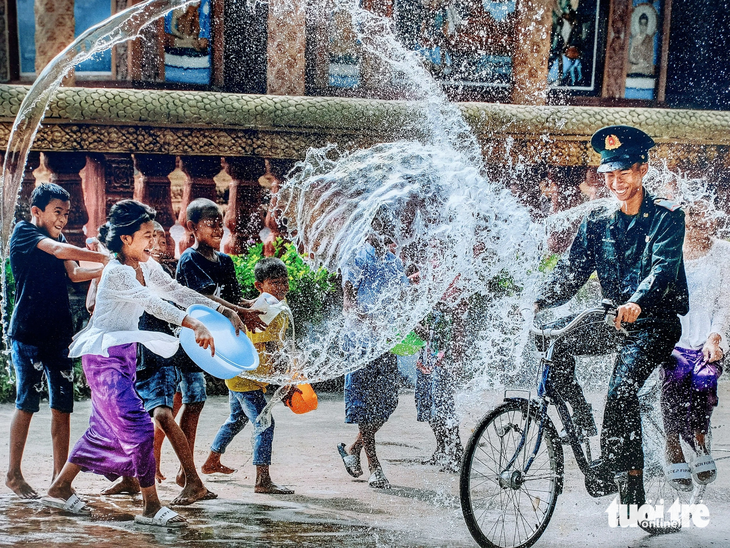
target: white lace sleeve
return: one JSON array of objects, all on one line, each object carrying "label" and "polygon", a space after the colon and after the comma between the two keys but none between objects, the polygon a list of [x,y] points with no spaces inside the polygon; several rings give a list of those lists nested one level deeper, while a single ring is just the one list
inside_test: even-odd
[{"label": "white lace sleeve", "polygon": [[714,279],[709,283],[718,284],[717,290],[718,290],[717,298],[714,309],[712,312],[712,322],[711,331],[719,333],[723,340],[723,346],[726,350],[729,346],[727,340],[730,335],[730,244],[724,241],[717,241],[713,244],[717,249],[712,251],[717,251],[714,258],[719,264],[720,280]]},{"label": "white lace sleeve", "polygon": [[110,262],[108,274],[100,285],[98,299],[109,299],[113,301],[132,302],[138,304],[148,313],[174,325],[181,325],[186,313],[173,305],[165,301],[155,294],[150,287],[141,285],[137,279],[133,268],[119,264],[114,265]]},{"label": "white lace sleeve", "polygon": [[146,263],[142,263],[145,280],[151,290],[160,297],[174,302],[182,307],[186,308],[194,304],[201,304],[216,309],[219,305],[203,295],[189,288],[182,285],[168,275],[156,261],[149,259]]}]

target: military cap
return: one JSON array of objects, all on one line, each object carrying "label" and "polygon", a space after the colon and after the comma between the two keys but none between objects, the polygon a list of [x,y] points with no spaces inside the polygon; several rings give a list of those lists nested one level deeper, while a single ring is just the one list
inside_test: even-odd
[{"label": "military cap", "polygon": [[620,125],[616,125],[601,128],[591,137],[591,144],[594,150],[601,155],[601,161],[597,171],[601,173],[627,169],[636,162],[643,163],[648,162],[648,150],[655,146],[655,142],[648,134],[632,126]]}]

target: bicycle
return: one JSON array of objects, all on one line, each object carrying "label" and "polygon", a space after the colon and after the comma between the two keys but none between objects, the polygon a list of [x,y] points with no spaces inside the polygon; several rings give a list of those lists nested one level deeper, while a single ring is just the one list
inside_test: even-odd
[{"label": "bicycle", "polygon": [[[561,338],[589,321],[613,323],[616,316],[616,306],[605,299],[599,307],[584,310],[562,328],[542,329],[532,326],[531,334],[543,337],[543,341],[549,341],[538,369],[537,398],[532,399],[529,390],[527,398],[505,396],[504,402],[481,419],[465,447],[460,476],[460,495],[462,512],[470,533],[479,545],[486,548],[526,548],[533,545],[544,532],[552,516],[564,484],[564,465],[563,444],[571,447],[579,469],[585,477],[585,486],[591,496],[598,497],[616,493],[619,487],[601,475],[601,461],[592,459],[590,441],[576,428],[565,401],[553,384],[550,372],[555,344]],[[647,479],[653,496],[667,492],[676,497],[677,493],[663,479],[663,467],[652,462]],[[561,438],[548,413],[550,405],[555,407],[565,433]],[[654,421],[645,427],[651,429],[650,438],[664,440],[663,429]],[[658,396],[658,387],[651,394]]]}]

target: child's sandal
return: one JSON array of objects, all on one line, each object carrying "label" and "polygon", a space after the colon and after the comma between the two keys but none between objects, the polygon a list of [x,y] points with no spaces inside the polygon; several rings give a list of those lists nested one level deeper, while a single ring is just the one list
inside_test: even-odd
[{"label": "child's sandal", "polygon": [[[704,485],[714,482],[717,476],[717,470],[715,462],[712,456],[708,454],[700,456],[692,462],[691,469],[692,477],[697,484]],[[699,474],[710,472],[709,476],[704,479],[699,479]]]},{"label": "child's sandal", "polygon": [[689,464],[682,462],[680,463],[674,463],[665,467],[665,477],[670,483],[673,488],[679,491],[692,491],[693,487],[692,482],[692,477]]},{"label": "child's sandal", "polygon": [[356,478],[363,475],[363,471],[360,463],[360,459],[358,455],[351,455],[347,453],[345,443],[340,443],[337,448],[340,455],[343,461],[345,468],[349,475]]}]

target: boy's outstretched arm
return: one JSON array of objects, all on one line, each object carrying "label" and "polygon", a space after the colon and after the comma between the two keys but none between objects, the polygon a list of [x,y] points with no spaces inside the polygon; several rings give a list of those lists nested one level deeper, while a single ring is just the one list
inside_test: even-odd
[{"label": "boy's outstretched arm", "polygon": [[43,238],[37,245],[38,249],[52,255],[61,260],[80,261],[85,261],[99,263],[106,265],[110,259],[109,255],[101,252],[80,248],[70,244],[56,241],[50,238]]},{"label": "boy's outstretched arm", "polygon": [[66,260],[64,263],[68,277],[73,283],[83,282],[99,278],[101,276],[104,266],[89,268],[81,267],[76,261],[70,260]]},{"label": "boy's outstretched arm", "polygon": [[253,310],[237,305],[231,303],[221,298],[211,294],[204,294],[205,296],[215,302],[223,306],[236,312],[245,325],[247,329],[251,331],[260,330],[264,330],[268,327],[264,322],[259,319],[262,312]]}]

